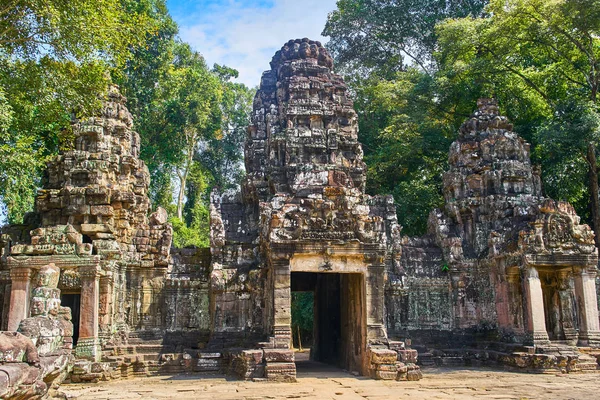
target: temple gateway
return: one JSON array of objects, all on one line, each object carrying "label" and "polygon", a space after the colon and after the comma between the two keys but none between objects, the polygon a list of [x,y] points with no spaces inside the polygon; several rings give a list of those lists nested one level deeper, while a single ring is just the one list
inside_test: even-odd
[{"label": "temple gateway", "polygon": [[[245,147],[246,176],[239,192],[211,193],[210,248],[172,249],[172,231],[164,209],[152,210],[148,197],[149,171],[139,158],[140,142],[123,97],[114,86],[109,92],[101,115],[75,124],[76,147],[49,162],[44,183],[37,195],[35,210],[22,225],[7,226],[2,229],[0,271],[0,305],[2,330],[9,348],[37,346],[40,354],[61,354],[76,366],[60,380],[87,382],[160,372],[195,371],[222,371],[242,378],[295,381],[296,367],[291,328],[292,291],[312,292],[314,300],[314,339],[310,358],[378,379],[420,380],[420,365],[463,363],[510,366],[516,369],[571,372],[597,369],[600,352],[597,275],[598,255],[592,230],[581,222],[570,204],[543,197],[539,170],[531,165],[529,146],[512,128],[493,99],[481,99],[449,149],[449,169],[444,176],[444,207],[430,212],[427,236],[404,237],[391,196],[371,196],[365,193],[366,172],[356,116],[344,79],[332,72],[332,57],[318,41],[290,40],[274,56],[257,92]],[[52,353],[38,347],[51,339],[26,342],[39,325],[56,324]],[[0,369],[16,362],[33,369],[36,361],[23,355],[0,359]],[[23,380],[0,389],[20,394],[34,386]]]}]

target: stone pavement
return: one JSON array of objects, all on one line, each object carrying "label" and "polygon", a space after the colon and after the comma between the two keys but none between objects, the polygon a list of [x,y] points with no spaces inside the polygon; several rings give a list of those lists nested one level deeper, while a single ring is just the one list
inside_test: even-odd
[{"label": "stone pavement", "polygon": [[362,377],[355,377],[336,368],[308,363],[298,367],[298,383],[251,382],[235,380],[219,375],[188,375],[158,376],[100,383],[96,385],[63,385],[62,390],[71,399],[192,399],[228,400],[233,399],[255,400],[262,399],[300,399],[304,400],[321,399],[368,400],[389,399],[577,399],[598,399],[600,395],[600,375],[596,373],[578,374],[527,374],[488,369],[446,368],[426,368],[421,382],[376,381]]}]

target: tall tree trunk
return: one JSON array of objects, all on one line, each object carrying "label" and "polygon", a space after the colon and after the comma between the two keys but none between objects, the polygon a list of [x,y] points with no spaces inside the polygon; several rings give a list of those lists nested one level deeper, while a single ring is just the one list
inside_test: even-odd
[{"label": "tall tree trunk", "polygon": [[591,200],[590,202],[593,225],[593,227],[595,234],[595,241],[600,256],[600,203],[599,196],[598,173],[598,169],[594,143],[588,143],[587,160],[589,167],[589,188]]},{"label": "tall tree trunk", "polygon": [[189,151],[185,166],[182,171],[178,173],[180,184],[177,205],[177,217],[183,221],[183,203],[184,201],[187,177],[189,174],[193,160],[193,152]]},{"label": "tall tree trunk", "polygon": [[183,210],[183,202],[185,193],[186,175],[184,172],[179,174],[180,185],[177,203],[177,217],[181,220],[183,220],[182,216]]}]

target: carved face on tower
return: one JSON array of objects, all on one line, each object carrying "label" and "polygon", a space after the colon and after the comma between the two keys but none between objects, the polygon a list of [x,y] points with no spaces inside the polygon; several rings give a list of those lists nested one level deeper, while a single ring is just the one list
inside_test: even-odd
[{"label": "carved face on tower", "polygon": [[46,308],[46,300],[40,297],[34,297],[31,302],[30,310],[31,312],[31,316],[33,317],[43,315],[47,315]]},{"label": "carved face on tower", "polygon": [[31,316],[48,316],[49,314],[54,315],[60,306],[60,291],[57,287],[60,274],[60,269],[53,264],[49,264],[39,269],[36,281],[36,287],[33,291],[30,308]]},{"label": "carved face on tower", "polygon": [[53,264],[49,264],[44,266],[39,270],[37,279],[36,283],[36,287],[40,287],[57,288],[60,275],[60,269]]}]

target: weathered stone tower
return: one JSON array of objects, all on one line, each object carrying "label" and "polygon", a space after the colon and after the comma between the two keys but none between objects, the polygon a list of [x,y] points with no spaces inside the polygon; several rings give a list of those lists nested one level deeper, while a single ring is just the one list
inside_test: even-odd
[{"label": "weathered stone tower", "polygon": [[20,321],[28,316],[31,283],[39,268],[52,263],[61,269],[59,287],[62,291],[63,303],[73,309],[77,356],[99,360],[101,342],[108,340],[119,330],[129,331],[131,327],[144,328],[161,327],[164,323],[156,311],[157,293],[143,288],[142,280],[164,279],[167,272],[172,236],[171,226],[166,223],[166,213],[162,209],[151,215],[148,196],[149,172],[143,161],[139,160],[139,135],[131,129],[132,118],[118,90],[112,86],[100,116],[83,120],[74,125],[75,149],[60,155],[49,163],[44,187],[37,194],[35,209],[41,226],[31,231],[29,243],[12,245],[7,262],[12,283],[7,326],[8,330],[16,330]]},{"label": "weathered stone tower", "polygon": [[[387,301],[388,326],[393,335],[412,336],[416,341],[440,348],[477,347],[478,342],[505,343],[514,347],[495,347],[496,351],[508,352],[501,362],[532,368],[558,368],[568,354],[577,354],[576,345],[598,345],[599,334],[595,279],[598,260],[591,229],[583,225],[570,204],[543,197],[539,170],[531,166],[529,145],[514,132],[506,117],[499,115],[497,102],[492,99],[479,99],[477,111],[461,126],[457,140],[451,146],[449,158],[450,169],[444,176],[445,208],[431,212],[429,220],[429,235],[422,238],[403,238],[401,268],[390,272]],[[536,359],[517,353],[509,354],[516,349],[545,355],[543,366],[530,364]],[[550,355],[559,350],[558,359]],[[527,361],[515,361],[522,356]]]},{"label": "weathered stone tower", "polygon": [[[371,197],[364,193],[366,178],[361,146],[357,139],[357,118],[343,78],[331,72],[332,58],[320,43],[303,39],[288,42],[273,58],[270,70],[264,73],[254,102],[253,119],[246,144],[246,160],[247,178],[243,188],[243,201],[238,206],[230,196],[215,197],[212,228],[213,280],[226,289],[233,282],[260,282],[252,293],[237,301],[249,308],[260,303],[260,310],[250,325],[270,338],[262,346],[275,349],[289,349],[291,341],[291,292],[295,290],[315,292],[315,343],[313,354],[315,359],[335,363],[349,370],[384,378],[397,378],[396,351],[386,352],[388,360],[371,365],[371,352],[388,348],[384,314],[384,290],[386,265],[393,263],[399,231],[392,197]],[[266,376],[295,375],[292,352],[288,350],[288,356],[266,363]],[[219,302],[240,287],[232,284],[216,301],[218,327],[226,327],[226,320],[235,321],[236,307],[224,310]],[[239,260],[245,248],[248,256],[245,271]],[[395,349],[402,349],[402,343],[395,343]],[[222,251],[223,245],[232,251]],[[242,280],[239,274],[248,274]]]}]

